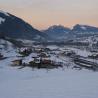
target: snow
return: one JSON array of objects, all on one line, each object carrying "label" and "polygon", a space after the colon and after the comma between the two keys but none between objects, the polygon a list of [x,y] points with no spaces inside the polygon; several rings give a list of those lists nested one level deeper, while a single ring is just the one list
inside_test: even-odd
[{"label": "snow", "polygon": [[[10,57],[4,60],[0,60],[0,98],[97,98],[98,96],[98,76],[98,72],[94,72],[89,70],[84,69],[82,70],[77,70],[65,67],[64,69],[61,68],[57,69],[53,69],[49,70],[43,69],[37,70],[39,69],[34,69],[27,67],[26,67],[22,69],[17,69],[20,67],[11,67],[11,61],[12,61],[18,58],[18,57],[15,56],[19,54],[16,53],[16,49],[13,48],[11,43],[7,42],[5,43],[7,43],[9,47],[7,51],[2,50],[2,53],[6,56]],[[69,60],[68,58],[64,57],[56,57],[56,55],[51,55],[51,59],[57,62],[68,62]],[[31,61],[33,55],[35,57],[38,55],[35,53],[33,53],[27,57],[24,58],[24,61],[28,62]],[[77,53],[82,55],[89,53],[81,51]],[[48,47],[54,49],[59,47],[54,46],[52,47]],[[77,51],[77,49],[73,48],[69,48],[69,49]],[[1,40],[1,44],[6,42],[3,40]],[[7,52],[8,51],[10,52]]]},{"label": "snow", "polygon": [[41,38],[41,36],[40,35],[36,35],[36,37],[34,39],[36,40]]},{"label": "snow", "polygon": [[2,13],[6,15],[6,16],[10,16],[8,13],[1,10],[0,9],[0,13]]},{"label": "snow", "polygon": [[[98,80],[97,75],[98,77],[98,72],[95,72],[83,69],[84,70],[74,70],[69,68],[61,69],[63,68],[49,70],[41,69],[39,70],[35,69],[31,70],[33,69],[27,67],[23,69],[18,69],[18,67],[15,68],[11,67],[10,68],[11,61],[15,59],[15,57],[10,57],[10,58],[0,61],[0,98],[97,98],[98,96]],[[28,60],[31,56],[30,54],[30,56],[26,58]],[[55,59],[55,57],[53,58],[52,56],[52,59]],[[13,55],[16,55],[14,52]],[[10,56],[12,55],[10,52]],[[37,54],[33,54],[31,55],[35,55]],[[59,58],[58,59],[59,61]]]},{"label": "snow", "polygon": [[3,22],[5,22],[5,19],[1,17],[0,18],[0,24]]},{"label": "snow", "polygon": [[66,70],[57,69],[48,71],[46,70],[36,70],[32,71],[31,69],[27,68],[21,70],[17,69],[5,68],[7,69],[2,68],[1,70],[0,68],[0,97],[3,98],[97,98],[98,96],[98,78],[96,78],[98,75],[98,73],[97,72],[93,72],[85,70],[77,71],[78,70],[64,69]]},{"label": "snow", "polygon": [[0,40],[0,48],[2,48],[0,51],[5,57],[7,57],[16,56],[17,54],[16,53],[16,49],[13,48],[13,44],[12,44],[9,42],[5,40],[1,39]]},{"label": "snow", "polygon": [[37,57],[37,54],[35,53],[31,53],[29,56],[24,58],[23,62],[28,64],[30,62],[35,59],[32,57]]},{"label": "snow", "polygon": [[58,46],[54,45],[51,45],[49,46],[46,47],[52,50],[57,49],[58,49]]},{"label": "snow", "polygon": [[36,41],[31,40],[21,39],[17,39],[17,41],[21,41],[25,44],[27,45],[31,45]]}]

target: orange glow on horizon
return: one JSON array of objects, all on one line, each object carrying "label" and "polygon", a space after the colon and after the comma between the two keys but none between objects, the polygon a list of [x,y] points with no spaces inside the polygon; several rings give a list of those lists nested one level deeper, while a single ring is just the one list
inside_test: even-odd
[{"label": "orange glow on horizon", "polygon": [[98,12],[97,14],[98,8],[98,0],[53,0],[55,1],[51,0],[19,0],[1,0],[0,3],[0,9],[8,12],[21,18],[32,25],[34,27],[40,30],[48,28],[50,26],[58,24],[64,25],[66,27],[71,27],[75,25],[76,24],[81,24],[95,26],[97,27],[98,25]]}]

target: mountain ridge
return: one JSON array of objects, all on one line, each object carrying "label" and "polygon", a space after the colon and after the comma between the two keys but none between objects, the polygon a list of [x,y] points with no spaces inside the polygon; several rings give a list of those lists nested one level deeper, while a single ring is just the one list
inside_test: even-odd
[{"label": "mountain ridge", "polygon": [[[44,34],[38,30],[34,28],[29,24],[20,18],[13,15],[9,13],[3,12],[4,11],[1,12],[0,10],[0,16],[3,20],[4,18],[4,21],[1,20],[0,29],[0,35],[9,37],[14,38],[20,38],[25,39],[36,40],[45,39],[46,35]],[[39,39],[38,37],[39,35]]]}]

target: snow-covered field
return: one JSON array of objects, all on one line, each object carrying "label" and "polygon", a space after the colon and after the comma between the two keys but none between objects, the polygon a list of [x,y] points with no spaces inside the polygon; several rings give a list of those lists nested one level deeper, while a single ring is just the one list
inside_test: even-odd
[{"label": "snow-covered field", "polygon": [[[29,68],[19,69],[10,67],[4,64],[7,64],[5,63],[0,61],[0,98],[98,98],[98,72],[94,72],[87,70],[78,70],[66,69],[64,70],[60,69],[46,70],[42,69],[38,70],[37,69],[33,70]],[[9,59],[7,63],[11,60]]]},{"label": "snow-covered field", "polygon": [[[8,48],[9,52],[4,51],[0,51],[3,52],[1,53],[8,57],[7,59],[3,60],[0,61],[0,98],[98,98],[98,72],[94,72],[90,70],[83,69],[81,70],[77,70],[65,67],[65,70],[64,68],[54,69],[49,70],[41,69],[40,70],[36,69],[32,70],[32,68],[30,68],[26,67],[22,69],[18,69],[18,67],[11,67],[10,65],[12,60],[14,60],[18,57],[15,56],[18,55],[12,47],[13,46],[9,45],[10,47]],[[79,54],[87,53],[85,52],[84,52],[80,51]],[[55,59],[53,56],[52,59]],[[62,58],[60,59],[64,59],[64,60],[66,59]],[[59,59],[58,57],[57,61]],[[28,56],[27,59],[28,61]]]}]

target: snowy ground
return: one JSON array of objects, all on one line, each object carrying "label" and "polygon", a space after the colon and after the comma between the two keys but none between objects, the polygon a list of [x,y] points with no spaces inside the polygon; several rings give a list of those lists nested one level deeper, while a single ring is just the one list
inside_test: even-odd
[{"label": "snowy ground", "polygon": [[[56,69],[50,70],[48,71],[43,69],[39,70],[36,70],[38,69],[31,71],[33,70],[29,68],[19,69],[10,67],[5,65],[6,64],[4,61],[0,61],[0,98],[98,98],[98,72],[94,72],[87,70],[78,70],[66,69],[64,70],[60,69]],[[10,59],[9,59],[7,63],[11,62],[10,61]]]},{"label": "snowy ground", "polygon": [[[94,72],[89,70],[82,69],[84,70],[77,70],[69,68],[61,69],[57,69],[47,70],[43,69],[37,70],[38,69],[32,70],[32,69],[27,67],[22,69],[18,69],[17,67],[13,67],[9,66],[12,60],[16,59],[17,57],[16,58],[17,53],[12,49],[8,49],[12,51],[10,52],[1,52],[6,56],[10,58],[8,58],[0,61],[0,98],[98,98],[98,72]],[[64,59],[63,57],[62,59]]]}]

